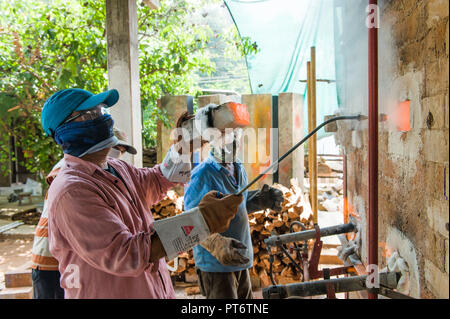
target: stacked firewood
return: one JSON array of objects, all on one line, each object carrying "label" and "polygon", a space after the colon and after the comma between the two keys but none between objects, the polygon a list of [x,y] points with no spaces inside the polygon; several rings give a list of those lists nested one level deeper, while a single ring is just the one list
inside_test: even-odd
[{"label": "stacked firewood", "polygon": [[40,219],[41,214],[40,210],[39,212],[36,208],[33,208],[26,210],[16,213],[10,217],[13,221],[17,221],[20,220],[24,222],[24,224],[31,225],[37,225]]},{"label": "stacked firewood", "polygon": [[[308,228],[312,228],[312,213],[309,202],[299,186],[296,179],[292,179],[290,189],[280,184],[275,184],[272,186],[280,189],[283,193],[285,199],[282,205],[282,212],[276,212],[269,209],[249,214],[249,222],[253,246],[254,260],[253,266],[250,272],[254,284],[264,287],[271,285],[269,274],[270,270],[269,254],[265,246],[264,240],[273,234],[285,234],[290,232],[290,226],[293,221],[298,221],[304,224]],[[272,268],[274,279],[278,284],[284,284],[292,282],[297,282],[301,280],[301,275],[294,267],[287,256],[282,254],[281,249],[275,247],[271,249],[274,256]],[[169,269],[175,269],[170,273],[176,280],[188,282],[196,282],[197,278],[192,250],[179,255],[175,260],[168,262]],[[183,197],[178,195],[175,191],[169,191],[164,199],[151,208],[154,219],[156,220],[174,216],[182,212],[184,206]],[[291,255],[297,263],[300,263],[300,256],[297,256],[297,251],[290,251]],[[301,231],[300,225],[294,224],[292,228],[295,231]]]},{"label": "stacked firewood", "polygon": [[187,252],[183,253],[176,258],[178,259],[173,260],[168,263],[169,269],[174,269],[174,271],[171,271],[171,275],[178,281],[182,281],[188,283],[197,283],[197,276],[195,268],[195,263],[193,255],[193,251],[192,249]]},{"label": "stacked firewood", "polygon": [[[168,263],[169,269],[174,269],[170,274],[178,280],[188,282],[196,282],[197,279],[195,269],[195,264],[192,249],[190,251],[183,253],[173,260]],[[153,215],[154,220],[162,219],[180,214],[184,208],[184,197],[179,195],[173,190],[169,190],[165,198],[158,203],[152,206],[151,210]]]},{"label": "stacked firewood", "polygon": [[174,216],[179,214],[183,211],[184,205],[184,198],[180,196],[173,190],[169,190],[165,198],[156,204],[151,207],[152,214],[155,221],[161,219]]},{"label": "stacked firewood", "polygon": [[[281,212],[276,212],[269,209],[249,214],[250,229],[252,239],[254,256],[253,267],[250,272],[253,279],[259,281],[259,285],[263,287],[271,285],[270,275],[270,264],[269,253],[263,240],[273,235],[287,234],[291,231],[291,222],[298,221],[304,224],[307,229],[312,228],[312,218],[313,214],[308,200],[300,188],[296,179],[292,179],[290,189],[280,184],[274,184],[273,186],[283,191],[284,199]],[[278,284],[284,284],[301,281],[301,274],[291,262],[289,258],[283,253],[281,248],[276,247],[272,247],[271,250],[273,256],[272,273],[274,281]],[[301,266],[300,252],[293,249],[289,249],[290,256]],[[294,223],[292,226],[292,231],[296,232],[302,230],[300,225]]]}]

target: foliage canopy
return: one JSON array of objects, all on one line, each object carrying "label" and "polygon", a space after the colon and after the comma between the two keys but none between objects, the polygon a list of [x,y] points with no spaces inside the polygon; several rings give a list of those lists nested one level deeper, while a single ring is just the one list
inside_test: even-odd
[{"label": "foliage canopy", "polygon": [[[10,137],[14,135],[16,144],[24,151],[25,160],[21,164],[41,180],[63,154],[57,144],[43,133],[40,122],[40,111],[46,99],[56,91],[74,86],[98,93],[108,88],[105,19],[105,0],[70,1],[64,0],[41,1],[0,0],[0,129],[2,133],[0,139],[0,163],[8,163],[10,155]],[[141,101],[144,123],[143,135],[144,147],[156,146],[156,125],[158,117],[167,126],[169,120],[156,106],[157,99],[164,95],[188,94],[195,95],[197,89],[195,73],[210,74],[215,68],[207,49],[211,38],[221,38],[225,46],[245,54],[257,52],[257,46],[248,39],[240,39],[236,33],[216,34],[207,26],[194,23],[190,19],[193,13],[204,4],[221,1],[190,0],[160,0],[161,6],[159,10],[151,10],[142,3],[138,3],[138,19]],[[6,165],[0,165],[0,172],[7,175],[10,168]]]}]

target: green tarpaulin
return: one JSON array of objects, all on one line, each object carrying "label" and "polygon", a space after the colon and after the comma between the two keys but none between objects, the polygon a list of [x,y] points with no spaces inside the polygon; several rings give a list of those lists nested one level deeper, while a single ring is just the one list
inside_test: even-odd
[{"label": "green tarpaulin", "polygon": [[[306,102],[306,83],[300,80],[306,80],[306,64],[310,59],[310,49],[313,45],[316,49],[316,79],[331,80],[332,82],[317,82],[317,124],[321,123],[325,115],[333,114],[338,107],[335,79],[334,30],[333,0],[224,0],[242,37],[249,37],[260,47],[260,52],[247,58],[248,72],[253,93],[270,93],[274,95],[284,92],[291,92],[303,94]],[[304,126],[307,130],[307,108],[305,107]],[[318,137],[325,136],[325,132],[321,130]]]}]

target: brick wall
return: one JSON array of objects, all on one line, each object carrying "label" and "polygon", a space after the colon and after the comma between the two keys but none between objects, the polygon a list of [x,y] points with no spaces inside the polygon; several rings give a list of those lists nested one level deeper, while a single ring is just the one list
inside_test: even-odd
[{"label": "brick wall", "polygon": [[[390,228],[398,230],[413,244],[419,275],[419,291],[416,297],[427,298],[449,298],[448,242],[449,234],[445,226],[449,219],[448,185],[449,177],[449,85],[448,80],[449,4],[447,0],[388,0],[380,2],[379,57],[379,111],[391,115],[399,101],[410,100],[411,112],[411,131],[399,133],[390,120],[379,124],[379,259],[382,266],[386,263],[385,245]],[[338,89],[343,113],[361,112],[367,115],[367,29],[364,24],[367,1],[356,1],[335,0],[335,10],[337,71]],[[338,123],[339,130],[336,136],[337,143],[343,146],[348,157],[348,190],[350,206],[366,220],[368,197],[368,142],[367,123],[354,124]],[[367,234],[363,234],[362,257],[367,262]]]}]

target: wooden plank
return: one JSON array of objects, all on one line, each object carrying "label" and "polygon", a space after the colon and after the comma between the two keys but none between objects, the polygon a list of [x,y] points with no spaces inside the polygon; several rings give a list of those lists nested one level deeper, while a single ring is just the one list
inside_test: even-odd
[{"label": "wooden plank", "polygon": [[20,287],[18,288],[6,288],[0,291],[0,299],[32,299],[33,297],[33,287]]},{"label": "wooden plank", "polygon": [[337,256],[333,255],[329,255],[324,254],[320,255],[319,264],[324,265],[342,265],[344,264],[342,260]]},{"label": "wooden plank", "polygon": [[25,287],[32,286],[32,277],[31,270],[22,270],[20,271],[14,271],[6,273],[5,274],[5,287],[8,288],[12,288]]},{"label": "wooden plank", "polygon": [[[310,201],[314,216],[313,219],[314,224],[318,223],[317,185],[317,136],[316,134],[309,139],[308,146],[309,175],[310,187]],[[311,132],[316,126],[316,60],[315,49],[313,46],[311,49],[311,60],[308,64],[308,82],[309,86],[308,95],[308,115],[309,119],[308,124],[308,131]]]}]

